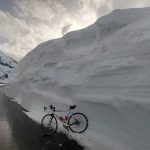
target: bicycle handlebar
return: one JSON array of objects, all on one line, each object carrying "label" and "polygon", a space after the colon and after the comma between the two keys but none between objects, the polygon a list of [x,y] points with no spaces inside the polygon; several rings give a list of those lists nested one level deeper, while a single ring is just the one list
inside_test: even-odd
[{"label": "bicycle handlebar", "polygon": [[51,105],[49,106],[51,110],[55,111],[55,107],[52,106],[54,105]]},{"label": "bicycle handlebar", "polygon": [[[56,111],[55,107],[52,106],[54,105],[50,105],[49,107],[52,111]],[[76,105],[71,105],[73,106],[70,106],[69,110],[77,108],[76,107]],[[44,110],[45,112],[47,108],[48,110],[48,108],[44,106]]]}]

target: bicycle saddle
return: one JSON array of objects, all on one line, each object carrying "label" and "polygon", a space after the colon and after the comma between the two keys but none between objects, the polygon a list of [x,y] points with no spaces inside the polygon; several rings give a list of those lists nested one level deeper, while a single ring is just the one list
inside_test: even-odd
[{"label": "bicycle saddle", "polygon": [[73,109],[77,108],[76,107],[76,105],[72,105],[71,107],[70,105],[70,110]]}]

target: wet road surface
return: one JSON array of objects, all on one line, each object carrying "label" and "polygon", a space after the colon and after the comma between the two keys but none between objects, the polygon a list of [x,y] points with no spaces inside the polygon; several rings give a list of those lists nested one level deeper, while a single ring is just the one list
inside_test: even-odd
[{"label": "wet road surface", "polygon": [[[37,124],[25,115],[22,111],[26,111],[20,106],[5,96],[0,92],[0,150],[83,150],[83,147],[79,146],[76,141],[70,140],[64,135],[62,134],[54,134],[54,133],[50,136],[44,135],[39,124]],[[45,149],[41,148],[44,147]]]},{"label": "wet road surface", "polygon": [[12,136],[12,132],[8,121],[7,110],[3,102],[4,97],[1,94],[0,97],[0,150],[8,150],[6,149],[10,150],[8,149],[14,150],[18,150],[18,149],[14,141]]}]

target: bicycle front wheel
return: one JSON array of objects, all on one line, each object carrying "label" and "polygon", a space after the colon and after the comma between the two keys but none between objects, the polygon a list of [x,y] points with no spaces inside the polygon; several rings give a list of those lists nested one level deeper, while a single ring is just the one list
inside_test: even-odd
[{"label": "bicycle front wheel", "polygon": [[47,134],[52,131],[56,132],[58,127],[57,119],[51,114],[48,114],[44,116],[41,122],[41,127],[45,134],[46,132]]},{"label": "bicycle front wheel", "polygon": [[88,120],[86,116],[84,114],[80,113],[73,113],[70,117],[68,121],[69,127],[70,130],[75,133],[82,133],[87,129],[88,125]]}]

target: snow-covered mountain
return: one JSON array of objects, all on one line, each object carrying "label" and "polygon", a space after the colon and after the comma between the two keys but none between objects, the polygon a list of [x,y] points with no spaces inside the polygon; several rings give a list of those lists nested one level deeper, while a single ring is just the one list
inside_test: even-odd
[{"label": "snow-covered mountain", "polygon": [[10,81],[6,86],[6,94],[16,99],[17,102],[31,112],[27,114],[35,120],[40,122],[42,115],[42,107],[45,105],[53,104],[57,107],[68,108],[68,105],[72,104],[76,104],[78,110],[86,114],[89,120],[89,127],[87,131],[81,135],[70,134],[88,149],[93,150],[150,150],[150,63],[150,8],[143,8],[139,9],[116,10],[109,14],[99,19],[92,25],[87,28],[66,34],[64,37],[46,42],[39,45],[24,58],[17,67],[17,70],[12,77]]},{"label": "snow-covered mountain", "polygon": [[11,58],[0,52],[0,82],[4,83],[2,82],[5,80],[7,80],[10,73],[17,65],[17,61],[16,61],[12,58]]}]

